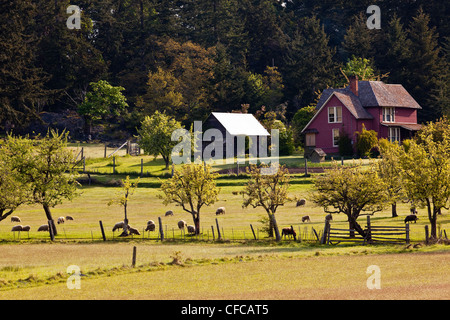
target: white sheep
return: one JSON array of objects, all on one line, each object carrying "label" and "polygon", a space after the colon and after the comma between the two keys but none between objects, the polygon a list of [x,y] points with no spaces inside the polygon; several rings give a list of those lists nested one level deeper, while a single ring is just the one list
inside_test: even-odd
[{"label": "white sheep", "polygon": [[17,216],[12,216],[11,218],[11,222],[21,222],[21,219]]},{"label": "white sheep", "polygon": [[13,226],[11,230],[13,232],[19,232],[23,230],[23,226],[21,225],[15,225],[17,226]]},{"label": "white sheep", "polygon": [[128,226],[128,229],[131,235],[135,234],[136,235],[140,235],[140,233],[137,229],[130,226]]},{"label": "white sheep", "polygon": [[65,217],[59,217],[57,221],[58,224],[64,224],[65,222]]},{"label": "white sheep", "polygon": [[184,229],[187,225],[187,223],[185,221],[181,220],[178,222],[178,225],[179,229],[185,230]]},{"label": "white sheep", "polygon": [[149,220],[147,223],[147,225],[155,224],[156,223],[152,220]]},{"label": "white sheep", "polygon": [[151,224],[147,224],[147,226],[145,230],[146,231],[155,231],[156,227],[157,226],[153,223]]},{"label": "white sheep", "polygon": [[187,228],[188,233],[194,234],[195,232],[195,227],[191,225],[188,225]]},{"label": "white sheep", "polygon": [[225,207],[219,207],[216,211],[216,215],[218,215],[225,214],[226,210],[225,212]]},{"label": "white sheep", "polygon": [[40,226],[37,231],[39,232],[44,231],[49,231],[49,228],[48,224],[44,224]]},{"label": "white sheep", "polygon": [[117,223],[114,225],[114,226],[112,230],[113,232],[119,229],[123,229],[124,225],[124,222],[122,221]]}]

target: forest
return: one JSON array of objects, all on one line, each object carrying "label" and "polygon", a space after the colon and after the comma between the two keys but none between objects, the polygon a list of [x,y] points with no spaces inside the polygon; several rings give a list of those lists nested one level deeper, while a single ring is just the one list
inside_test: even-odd
[{"label": "forest", "polygon": [[[213,111],[227,112],[243,110],[256,114],[271,111],[291,130],[300,125],[303,111],[315,104],[321,91],[328,87],[341,87],[347,83],[342,70],[351,59],[367,59],[374,79],[402,84],[423,108],[419,113],[419,122],[425,123],[450,114],[450,46],[449,5],[448,1],[400,0],[292,0],[288,1],[266,0],[45,0],[2,1],[0,8],[0,127],[2,134],[12,131],[21,134],[37,131],[49,123],[48,115],[61,115],[67,120],[86,122],[87,118],[80,116],[80,106],[99,81],[104,81],[120,91],[124,98],[116,109],[114,102],[94,120],[103,126],[103,136],[112,138],[135,134],[144,118],[157,111],[166,113],[187,127],[195,120],[203,120]],[[366,24],[370,15],[366,12],[369,5],[378,5],[381,11],[381,29],[369,29]],[[69,29],[66,22],[72,14],[66,10],[71,4],[81,8],[81,29]],[[86,130],[82,129],[78,136],[85,139]]]}]

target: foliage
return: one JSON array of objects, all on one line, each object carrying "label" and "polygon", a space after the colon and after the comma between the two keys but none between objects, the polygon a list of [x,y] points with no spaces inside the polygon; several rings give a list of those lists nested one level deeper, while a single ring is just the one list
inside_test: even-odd
[{"label": "foliage", "polygon": [[373,162],[369,167],[363,169],[361,164],[350,167],[341,166],[334,162],[333,168],[327,171],[325,175],[318,177],[315,182],[315,192],[311,194],[312,201],[319,206],[323,207],[325,212],[330,213],[344,213],[348,218],[349,228],[357,231],[361,236],[365,237],[366,233],[363,229],[357,222],[359,215],[364,211],[374,213],[382,210],[385,204],[386,199],[385,184],[377,172],[377,168]]},{"label": "foliage", "polygon": [[439,122],[426,124],[418,134],[418,139],[410,141],[408,150],[401,153],[399,162],[403,184],[409,199],[419,207],[426,207],[431,227],[431,237],[437,238],[437,216],[442,208],[448,208],[450,195],[450,129],[448,120],[443,119]]},{"label": "foliage", "polygon": [[347,133],[341,131],[339,135],[338,143],[339,149],[339,155],[342,156],[352,156],[354,153],[352,142],[351,138],[349,137]]},{"label": "foliage", "polygon": [[288,196],[289,181],[290,181],[289,173],[287,168],[283,166],[278,168],[277,172],[273,174],[264,174],[263,170],[272,169],[267,166],[257,167],[253,165],[247,168],[247,172],[250,176],[250,179],[247,183],[243,192],[244,197],[243,204],[244,208],[251,206],[254,208],[261,207],[266,211],[271,222],[271,236],[273,236],[272,230],[275,232],[276,241],[280,241],[281,239],[275,216],[278,207],[282,206],[290,200]]},{"label": "foliage", "polygon": [[196,164],[184,164],[180,170],[175,170],[172,178],[162,182],[161,188],[162,194],[158,195],[165,205],[173,203],[179,204],[184,210],[192,215],[196,234],[200,234],[200,211],[203,206],[209,206],[213,204],[218,200],[218,196],[220,189],[216,187],[215,179],[218,177],[218,174],[212,173],[210,165]]},{"label": "foliage", "polygon": [[135,183],[130,181],[130,177],[128,175],[125,180],[122,180],[123,186],[120,191],[116,195],[116,197],[112,199],[108,202],[108,206],[115,204],[124,207],[124,224],[122,236],[128,236],[128,217],[127,213],[128,203],[138,187],[139,181],[139,177]]},{"label": "foliage", "polygon": [[294,115],[292,121],[292,125],[294,133],[294,139],[295,145],[303,145],[302,141],[301,132],[306,126],[309,122],[314,116],[316,112],[316,109],[314,105],[309,105],[307,106],[299,109]]},{"label": "foliage", "polygon": [[[12,158],[11,169],[19,174],[21,183],[29,186],[30,192],[28,203],[38,204],[42,205],[46,214],[47,220],[54,224],[50,209],[60,204],[65,200],[71,200],[78,195],[77,188],[76,173],[73,168],[75,161],[75,157],[73,152],[67,149],[67,140],[68,132],[59,133],[50,129],[46,136],[42,138],[39,137],[34,141],[27,138],[17,137],[8,137],[8,149]],[[53,235],[57,234],[55,227]]]},{"label": "foliage", "polygon": [[181,125],[179,122],[163,113],[157,111],[150,117],[147,116],[141,124],[141,129],[138,130],[141,146],[147,154],[156,156],[161,155],[166,165],[166,169],[168,169],[171,158],[172,149],[178,143],[171,140],[172,134],[176,129],[181,129]]},{"label": "foliage", "polygon": [[369,157],[372,149],[376,147],[378,144],[377,132],[373,130],[366,130],[364,123],[362,126],[362,131],[360,132],[356,132],[357,136],[356,147],[357,153],[358,151],[359,156],[364,157]]},{"label": "foliage", "polygon": [[91,133],[92,122],[109,117],[114,116],[118,117],[125,111],[128,106],[126,99],[122,92],[126,89],[122,87],[114,87],[104,80],[101,80],[97,82],[91,82],[90,85],[92,90],[88,92],[83,102],[79,106],[78,110],[81,115],[85,116],[89,127],[89,133]]}]

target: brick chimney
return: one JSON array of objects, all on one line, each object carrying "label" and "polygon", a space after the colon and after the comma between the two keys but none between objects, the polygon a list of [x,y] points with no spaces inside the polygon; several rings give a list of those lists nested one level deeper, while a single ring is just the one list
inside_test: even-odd
[{"label": "brick chimney", "polygon": [[351,76],[349,77],[350,85],[349,83],[350,89],[356,96],[359,96],[358,80],[358,76],[356,74],[355,76]]}]

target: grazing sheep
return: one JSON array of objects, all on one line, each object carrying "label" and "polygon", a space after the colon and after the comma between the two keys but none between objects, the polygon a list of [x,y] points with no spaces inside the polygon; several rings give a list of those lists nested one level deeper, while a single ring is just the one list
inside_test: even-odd
[{"label": "grazing sheep", "polygon": [[302,217],[302,222],[307,222],[305,221],[311,222],[310,217],[311,216],[307,215]]},{"label": "grazing sheep", "polygon": [[31,228],[29,225],[24,226],[22,227],[22,231],[25,231],[29,232]]},{"label": "grazing sheep", "polygon": [[172,210],[170,210],[166,212],[165,215],[166,216],[174,216],[174,214]]},{"label": "grazing sheep", "polygon": [[301,199],[297,201],[296,205],[297,207],[306,205],[306,201],[305,199]]},{"label": "grazing sheep", "polygon": [[45,225],[41,225],[38,229],[37,231],[39,232],[44,231],[49,231],[49,228],[48,224],[43,224]]},{"label": "grazing sheep", "polygon": [[65,222],[65,217],[59,217],[57,221],[58,224],[64,224]]},{"label": "grazing sheep", "polygon": [[17,226],[13,226],[11,230],[13,232],[19,231],[19,232],[23,230],[23,226],[21,225],[15,225]]},{"label": "grazing sheep", "polygon": [[66,216],[66,218],[64,218],[68,221],[70,220],[73,221],[74,220],[72,216]]},{"label": "grazing sheep", "polygon": [[409,215],[405,218],[404,223],[408,223],[409,222],[414,221],[415,224],[416,222],[419,218],[415,215]]},{"label": "grazing sheep", "polygon": [[331,213],[329,214],[325,217],[326,222],[327,220],[328,222],[333,220],[332,214]]},{"label": "grazing sheep", "polygon": [[21,222],[21,219],[17,216],[12,216],[11,218],[11,222]]},{"label": "grazing sheep", "polygon": [[216,215],[225,214],[225,207],[219,207],[216,211]]},{"label": "grazing sheep", "polygon": [[237,191],[232,191],[233,196],[234,195],[238,195],[240,193]]},{"label": "grazing sheep", "polygon": [[124,225],[124,224],[123,220],[122,222],[119,222],[115,224],[112,230],[114,232],[119,229],[123,229]]},{"label": "grazing sheep", "polygon": [[146,231],[155,231],[156,227],[157,226],[153,223],[154,224],[147,224],[147,226],[145,230]]},{"label": "grazing sheep", "polygon": [[185,221],[181,220],[178,222],[178,225],[179,229],[183,229],[184,231],[184,229],[187,225],[187,223]]},{"label": "grazing sheep", "polygon": [[289,236],[289,239],[291,235],[295,237],[296,237],[296,231],[291,228],[283,228],[282,231],[282,236],[287,237],[285,236]]},{"label": "grazing sheep", "polygon": [[195,227],[191,225],[188,225],[187,227],[188,233],[193,234],[195,233]]},{"label": "grazing sheep", "polygon": [[130,226],[128,226],[128,229],[131,235],[140,235],[140,232],[136,229]]},{"label": "grazing sheep", "polygon": [[152,220],[149,220],[147,223],[147,225],[155,224],[156,223]]}]

